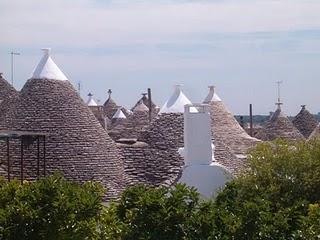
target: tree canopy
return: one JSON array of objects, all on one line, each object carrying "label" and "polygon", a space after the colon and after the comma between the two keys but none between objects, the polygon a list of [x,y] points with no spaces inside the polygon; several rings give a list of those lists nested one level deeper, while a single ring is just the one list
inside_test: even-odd
[{"label": "tree canopy", "polygon": [[248,167],[243,174],[232,181],[219,193],[215,199],[201,199],[196,190],[180,184],[170,187],[153,187],[140,185],[127,188],[118,200],[106,205],[102,204],[103,188],[98,184],[90,182],[81,185],[68,181],[59,175],[51,176],[36,182],[28,182],[22,185],[18,182],[12,182],[0,181],[0,239],[117,239],[121,240],[146,239],[151,240],[200,239],[238,239],[311,240],[320,239],[320,141],[292,143],[279,140],[274,142],[261,144],[249,154]]}]

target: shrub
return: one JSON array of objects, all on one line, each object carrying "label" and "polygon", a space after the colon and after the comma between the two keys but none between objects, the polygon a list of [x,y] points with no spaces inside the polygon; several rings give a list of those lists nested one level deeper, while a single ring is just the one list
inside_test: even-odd
[{"label": "shrub", "polygon": [[296,233],[302,230],[307,226],[311,226],[310,234],[313,234],[312,227],[310,221],[316,223],[319,219],[313,219],[319,217],[309,209],[310,204],[314,204],[320,201],[320,143],[316,141],[309,143],[304,143],[290,144],[284,141],[279,140],[271,144],[269,143],[260,144],[251,154],[249,160],[249,168],[247,172],[229,184],[217,197],[215,204],[217,214],[214,220],[222,236],[226,236],[226,239],[299,239]]},{"label": "shrub", "polygon": [[88,182],[82,185],[77,184],[66,180],[60,175],[54,175],[35,182],[26,182],[22,185],[16,181],[7,182],[2,180],[0,183],[0,239],[91,239],[97,235],[96,223],[100,218],[102,207],[101,202],[103,194],[103,189],[99,184]]}]

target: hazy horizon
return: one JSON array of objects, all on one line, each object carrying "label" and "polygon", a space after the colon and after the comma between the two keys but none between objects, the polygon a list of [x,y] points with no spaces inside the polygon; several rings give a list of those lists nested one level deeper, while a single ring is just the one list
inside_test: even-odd
[{"label": "hazy horizon", "polygon": [[300,105],[305,104],[312,113],[320,112],[319,102],[320,72],[320,1],[312,0],[211,0],[190,1],[184,0],[125,1],[79,0],[75,2],[59,0],[53,1],[31,1],[1,0],[0,7],[2,36],[0,40],[0,71],[9,82],[11,77],[10,56],[11,51],[21,52],[20,56],[15,56],[15,88],[20,89],[29,77],[42,55],[40,48],[51,47],[53,60],[76,87],[79,81],[82,87],[82,97],[86,100],[87,93],[92,92],[95,98],[105,102],[109,88],[113,89],[113,97],[118,104],[131,108],[145,91],[150,86],[155,104],[162,106],[172,93],[174,84],[182,84],[185,93],[192,102],[200,102],[206,97],[208,85],[215,85],[218,94],[234,114],[248,114],[248,103],[254,103],[254,114],[267,114],[277,108],[274,104],[277,98],[276,81],[283,81],[282,92],[283,109],[289,115],[296,115],[300,110]]}]

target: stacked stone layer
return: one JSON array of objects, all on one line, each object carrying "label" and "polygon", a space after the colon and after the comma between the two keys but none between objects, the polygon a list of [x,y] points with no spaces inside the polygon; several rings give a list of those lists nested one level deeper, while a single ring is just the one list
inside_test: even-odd
[{"label": "stacked stone layer", "polygon": [[[6,112],[4,119],[0,124],[0,129],[31,131],[44,132],[48,134],[46,145],[47,167],[48,174],[58,170],[62,172],[67,179],[75,180],[81,182],[92,180],[100,182],[108,189],[107,198],[113,198],[117,196],[126,184],[126,180],[123,163],[118,149],[115,144],[108,135],[102,128],[91,111],[81,99],[68,81],[64,81],[37,79],[30,79],[25,85],[21,91],[19,99],[15,101],[15,107]],[[35,145],[33,142],[26,151],[25,155],[25,159],[26,178],[35,179],[35,170],[34,165],[36,156]],[[14,155],[13,162],[13,170],[16,177],[18,177],[19,162],[18,145],[13,145],[14,149],[12,151]]]},{"label": "stacked stone layer", "polygon": [[3,113],[7,111],[11,108],[12,108],[15,101],[18,97],[19,94],[18,93],[2,76],[1,74],[0,77],[0,122],[3,117]]},{"label": "stacked stone layer", "polygon": [[266,124],[263,129],[258,135],[257,133],[257,138],[258,138],[265,141],[271,141],[276,139],[279,138],[291,141],[298,141],[305,140],[305,138],[286,116],[282,113],[281,109],[277,109],[276,111],[270,119]]},{"label": "stacked stone layer", "polygon": [[226,145],[227,145],[232,152],[237,155],[246,155],[250,149],[256,145],[260,141],[257,139],[249,136],[246,132],[239,124],[236,120],[231,112],[227,110],[225,106],[222,101],[211,101],[209,104],[210,108],[211,124],[211,129],[213,138],[217,141],[222,141]]},{"label": "stacked stone layer", "polygon": [[305,138],[308,138],[318,124],[318,122],[316,118],[304,107],[302,107],[301,111],[296,115],[292,122],[293,124],[300,132]]}]

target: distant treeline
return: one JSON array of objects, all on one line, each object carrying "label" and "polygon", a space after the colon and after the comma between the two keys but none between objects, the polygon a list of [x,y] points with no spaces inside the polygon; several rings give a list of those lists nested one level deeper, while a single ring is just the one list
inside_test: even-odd
[{"label": "distant treeline", "polygon": [[[262,124],[267,121],[270,117],[270,115],[253,115],[253,124]],[[250,122],[250,116],[248,115],[235,115],[236,120],[240,123],[241,123],[241,117],[243,117],[243,123],[246,124]],[[314,114],[315,118],[319,121],[320,121],[320,113],[316,114]],[[289,116],[287,117],[291,120],[295,117],[293,116]]]}]

